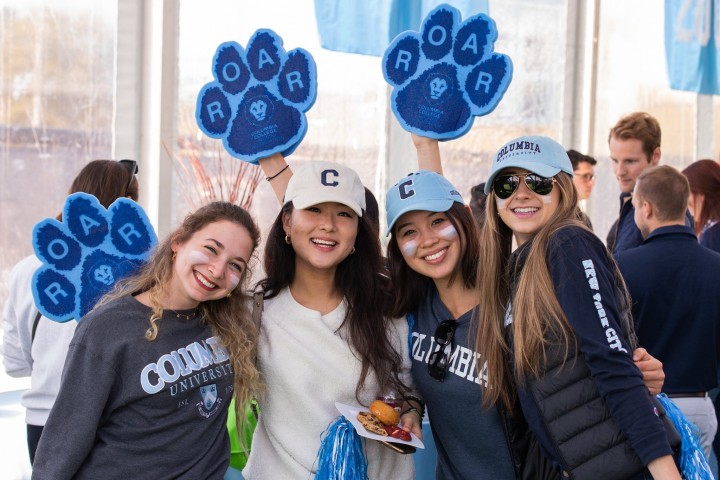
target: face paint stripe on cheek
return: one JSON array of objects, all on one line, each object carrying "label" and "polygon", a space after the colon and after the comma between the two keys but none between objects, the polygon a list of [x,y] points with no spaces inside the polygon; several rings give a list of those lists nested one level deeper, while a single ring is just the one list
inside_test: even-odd
[{"label": "face paint stripe on cheek", "polygon": [[501,199],[496,197],[496,201],[498,210],[500,210],[505,209],[508,202],[508,199]]},{"label": "face paint stripe on cheek", "polygon": [[445,240],[451,240],[457,237],[458,235],[456,228],[451,224],[444,227],[438,231],[437,235]]},{"label": "face paint stripe on cheek", "polygon": [[416,253],[418,249],[418,245],[419,245],[417,240],[411,240],[400,246],[401,250],[405,256],[414,256]]},{"label": "face paint stripe on cheek", "polygon": [[233,290],[236,288],[240,281],[240,277],[236,275],[231,273],[229,276],[230,289]]},{"label": "face paint stripe on cheek", "polygon": [[209,261],[209,257],[203,253],[199,251],[195,250],[191,250],[188,254],[188,259],[193,263],[208,263]]}]

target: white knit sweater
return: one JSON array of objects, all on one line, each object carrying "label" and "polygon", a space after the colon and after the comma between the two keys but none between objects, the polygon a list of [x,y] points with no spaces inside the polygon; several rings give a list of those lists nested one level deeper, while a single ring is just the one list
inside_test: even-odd
[{"label": "white knit sweater", "polygon": [[[261,325],[258,361],[266,386],[265,398],[260,405],[260,418],[253,438],[251,454],[242,475],[248,480],[306,479],[314,477],[317,466],[316,459],[320,445],[320,436],[339,414],[334,402],[358,406],[355,396],[356,384],[360,374],[361,363],[353,354],[347,342],[336,332],[346,314],[345,301],[333,311],[324,316],[297,303],[287,288],[277,296],[265,302]],[[415,478],[413,456],[399,454],[373,440],[366,440],[365,450],[368,461],[368,478],[402,480]],[[403,358],[403,381],[409,384],[408,327],[404,318],[393,321],[391,336],[393,344]],[[381,393],[375,375],[370,375],[360,399],[366,406]]]}]

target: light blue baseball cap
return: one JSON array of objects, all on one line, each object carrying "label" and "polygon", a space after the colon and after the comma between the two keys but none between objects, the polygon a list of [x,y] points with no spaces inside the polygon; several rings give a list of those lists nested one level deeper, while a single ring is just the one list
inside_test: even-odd
[{"label": "light blue baseball cap", "polygon": [[573,170],[571,162],[564,148],[558,143],[550,138],[543,136],[523,136],[506,143],[498,150],[493,159],[489,176],[484,189],[486,195],[492,191],[493,181],[499,172],[505,168],[514,167],[521,168],[546,178],[553,177],[561,171],[565,172],[572,176]]},{"label": "light blue baseball cap", "polygon": [[407,212],[420,210],[434,212],[444,212],[450,209],[454,201],[464,205],[463,198],[454,186],[444,177],[438,173],[425,170],[420,170],[404,177],[389,190],[386,196],[387,236],[391,233],[394,225],[401,216]]}]

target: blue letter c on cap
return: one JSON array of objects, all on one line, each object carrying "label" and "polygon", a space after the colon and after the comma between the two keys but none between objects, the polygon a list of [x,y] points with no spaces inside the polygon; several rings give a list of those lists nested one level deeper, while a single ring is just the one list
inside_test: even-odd
[{"label": "blue letter c on cap", "polygon": [[412,189],[413,181],[409,180],[399,185],[399,189],[400,199],[403,200],[415,195],[415,190]]},{"label": "blue letter c on cap", "polygon": [[339,183],[335,180],[328,180],[331,175],[335,177],[335,178],[339,177],[339,173],[333,169],[330,169],[322,171],[321,176],[321,183],[326,186],[331,186],[333,187],[338,186]]}]

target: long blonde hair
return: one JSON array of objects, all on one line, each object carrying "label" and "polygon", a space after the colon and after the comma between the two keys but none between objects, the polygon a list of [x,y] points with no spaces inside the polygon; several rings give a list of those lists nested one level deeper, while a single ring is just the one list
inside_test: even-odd
[{"label": "long blonde hair", "polygon": [[[513,374],[521,381],[528,377],[538,377],[542,372],[550,339],[563,345],[566,351],[576,348],[574,334],[557,299],[546,258],[548,243],[553,234],[563,227],[574,226],[588,230],[581,220],[577,205],[578,197],[570,175],[560,171],[555,177],[555,186],[560,192],[559,205],[547,223],[534,235],[522,269],[517,272],[508,272],[512,243],[512,231],[499,219],[495,195],[489,195],[486,206],[486,222],[481,233],[481,244],[485,248],[479,264],[479,284],[480,296],[479,323],[476,346],[487,362],[489,385],[483,395],[483,404],[487,407],[500,401],[508,409],[512,408],[516,389]],[[509,345],[506,337],[504,323],[507,307],[512,303],[512,318],[514,373],[508,362]],[[510,283],[510,276],[515,277],[514,288]]]},{"label": "long blonde hair", "polygon": [[[148,291],[151,304],[152,314],[148,320],[150,326],[146,334],[147,341],[154,341],[159,333],[158,323],[163,313],[161,299],[165,297],[166,291],[173,274],[172,242],[176,242],[181,244],[189,240],[193,234],[210,224],[225,220],[238,224],[247,230],[253,243],[253,254],[259,242],[259,230],[249,213],[239,206],[226,202],[213,202],[200,208],[186,217],[181,225],[159,245],[148,262],[138,274],[120,281],[112,292],[102,298],[97,307],[125,295]],[[250,302],[246,293],[252,265],[256,261],[252,261],[244,271],[237,287],[230,297],[200,303],[199,308],[201,319],[211,327],[214,335],[219,337],[223,345],[228,351],[234,372],[234,390],[237,417],[241,422],[245,422],[245,402],[261,392],[262,386],[260,375],[255,364],[258,330],[252,319],[248,306]]]}]

